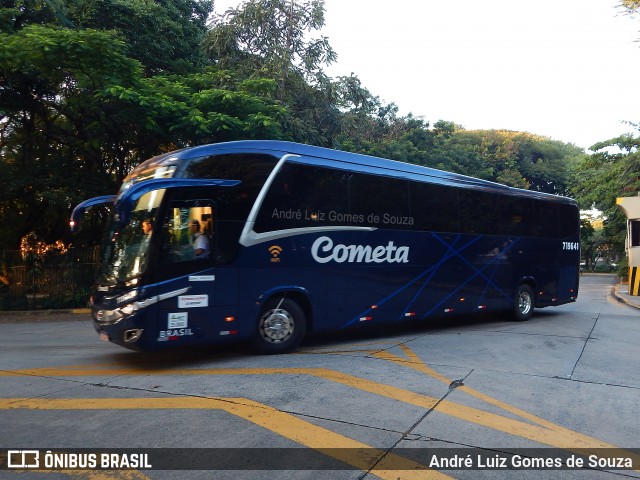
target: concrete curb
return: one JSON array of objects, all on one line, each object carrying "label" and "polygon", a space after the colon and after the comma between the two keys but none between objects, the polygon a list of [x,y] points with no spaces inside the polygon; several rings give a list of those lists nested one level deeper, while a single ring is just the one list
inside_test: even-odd
[{"label": "concrete curb", "polygon": [[69,317],[76,317],[77,320],[86,320],[90,314],[90,309],[86,308],[77,308],[73,309],[60,309],[20,311],[0,311],[0,324],[5,323],[34,322],[52,322],[64,320],[70,320],[75,319]]},{"label": "concrete curb", "polygon": [[640,309],[640,297],[636,297],[639,299],[637,301],[633,301],[625,297],[629,295],[620,294],[619,289],[621,284],[616,284],[611,287],[611,294],[618,302],[623,303],[636,309]]},{"label": "concrete curb", "polygon": [[48,309],[38,310],[16,311],[0,311],[0,317],[7,315],[25,316],[34,315],[47,315],[70,314],[88,314],[92,311],[88,308],[73,308],[71,309]]}]

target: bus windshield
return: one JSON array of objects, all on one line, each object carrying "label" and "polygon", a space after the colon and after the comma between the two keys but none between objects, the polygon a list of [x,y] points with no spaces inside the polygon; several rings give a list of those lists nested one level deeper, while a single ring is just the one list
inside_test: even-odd
[{"label": "bus windshield", "polygon": [[149,255],[149,246],[160,204],[166,190],[155,190],[145,194],[133,204],[133,208],[128,221],[124,224],[120,223],[116,218],[112,216],[103,248],[103,255],[101,273],[99,282],[107,284],[120,284],[137,278],[146,268]]}]

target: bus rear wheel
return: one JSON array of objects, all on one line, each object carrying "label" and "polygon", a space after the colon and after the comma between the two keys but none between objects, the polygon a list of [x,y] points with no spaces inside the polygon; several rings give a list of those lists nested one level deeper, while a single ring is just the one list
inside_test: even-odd
[{"label": "bus rear wheel", "polygon": [[532,288],[526,284],[521,284],[517,290],[512,311],[512,317],[517,321],[527,321],[532,317],[534,309],[534,293]]},{"label": "bus rear wheel", "polygon": [[285,298],[275,298],[266,303],[258,319],[257,326],[253,341],[253,346],[259,353],[270,354],[286,353],[293,350],[301,343],[306,331],[306,318],[303,310],[295,301]]}]

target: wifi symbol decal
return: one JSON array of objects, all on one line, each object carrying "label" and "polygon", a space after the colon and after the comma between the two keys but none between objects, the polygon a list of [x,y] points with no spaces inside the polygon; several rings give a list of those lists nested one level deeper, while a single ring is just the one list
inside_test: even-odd
[{"label": "wifi symbol decal", "polygon": [[272,256],[271,261],[272,262],[279,262],[280,258],[279,257],[283,249],[279,246],[277,245],[273,245],[268,248],[268,250]]}]

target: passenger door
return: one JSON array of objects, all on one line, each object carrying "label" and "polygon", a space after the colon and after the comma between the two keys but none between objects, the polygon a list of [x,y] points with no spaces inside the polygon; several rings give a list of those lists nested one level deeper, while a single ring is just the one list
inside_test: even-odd
[{"label": "passenger door", "polygon": [[158,307],[159,317],[157,321],[158,332],[158,342],[173,341],[184,343],[206,336],[211,330],[211,323],[214,316],[216,273],[215,263],[216,251],[214,237],[216,206],[212,199],[204,198],[188,198],[189,193],[176,191],[168,205],[162,222],[159,243],[159,261],[157,265],[157,293],[160,300]]}]

